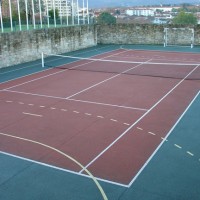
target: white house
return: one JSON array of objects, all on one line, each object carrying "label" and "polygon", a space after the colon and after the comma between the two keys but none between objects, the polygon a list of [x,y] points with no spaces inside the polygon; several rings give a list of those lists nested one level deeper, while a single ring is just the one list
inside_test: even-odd
[{"label": "white house", "polygon": [[130,16],[136,15],[137,16],[154,16],[154,10],[153,9],[145,8],[132,8],[134,9],[130,9],[126,10],[126,14]]}]

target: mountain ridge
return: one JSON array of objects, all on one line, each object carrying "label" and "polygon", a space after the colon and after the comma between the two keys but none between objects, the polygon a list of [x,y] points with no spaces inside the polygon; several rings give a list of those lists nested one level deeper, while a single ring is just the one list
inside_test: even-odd
[{"label": "mountain ridge", "polygon": [[169,4],[176,5],[185,3],[196,4],[200,4],[200,0],[193,1],[189,0],[158,0],[139,0],[141,1],[135,0],[124,0],[121,2],[117,0],[103,0],[99,1],[93,0],[89,0],[89,7],[92,8],[101,8],[110,7],[127,6],[125,7],[134,6],[143,6],[160,5],[166,4],[169,5]]}]

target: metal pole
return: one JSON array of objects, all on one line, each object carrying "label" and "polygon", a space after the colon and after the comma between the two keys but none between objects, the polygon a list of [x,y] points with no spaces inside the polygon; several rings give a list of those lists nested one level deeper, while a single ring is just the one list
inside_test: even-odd
[{"label": "metal pole", "polygon": [[32,14],[33,20],[34,30],[36,28],[35,23],[35,15],[34,4],[33,0],[32,1]]},{"label": "metal pole", "polygon": [[59,13],[60,21],[61,26],[62,24],[62,3],[61,5],[62,1],[63,0],[60,0],[60,13],[59,11],[60,15]]},{"label": "metal pole", "polygon": [[49,13],[47,0],[46,1],[46,14],[48,27],[49,29]]},{"label": "metal pole", "polygon": [[66,13],[67,23],[67,27],[69,25],[69,21],[68,16],[69,15],[68,10],[68,1],[66,0]]},{"label": "metal pole", "polygon": [[72,0],[72,25],[74,25],[74,1]]},{"label": "metal pole", "polygon": [[55,9],[56,11],[55,4],[55,0],[53,0],[53,5],[54,17],[54,25],[56,28],[56,14]]},{"label": "metal pole", "polygon": [[85,24],[85,13],[84,6],[85,8],[84,1],[84,0],[83,1],[83,24]]},{"label": "metal pole", "polygon": [[29,30],[29,26],[28,15],[28,9],[27,0],[25,0],[25,6],[26,14],[26,18],[27,30]]},{"label": "metal pole", "polygon": [[0,0],[0,13],[1,27],[1,31],[3,34],[4,30],[3,24],[2,13],[2,5],[1,7],[2,1]]},{"label": "metal pole", "polygon": [[20,32],[21,30],[21,20],[20,11],[19,0],[17,0],[18,14],[19,24]]},{"label": "metal pole", "polygon": [[80,24],[79,19],[79,4],[78,0],[77,1],[77,14],[78,22],[78,26]]},{"label": "metal pole", "polygon": [[9,5],[10,19],[11,31],[13,31],[13,27],[12,14],[11,1],[12,0],[9,0]]},{"label": "metal pole", "polygon": [[41,0],[39,0],[39,6],[40,20],[40,26],[42,29],[43,25],[42,16],[41,4]]},{"label": "metal pole", "polygon": [[88,0],[87,1],[87,21],[89,25],[89,11],[88,4]]}]

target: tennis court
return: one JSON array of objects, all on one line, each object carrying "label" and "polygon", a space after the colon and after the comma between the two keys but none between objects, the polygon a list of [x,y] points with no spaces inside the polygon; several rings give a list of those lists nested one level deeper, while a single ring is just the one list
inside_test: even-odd
[{"label": "tennis court", "polygon": [[0,106],[1,110],[0,133],[0,169],[1,173],[0,184],[0,199],[4,200],[29,199],[109,199],[113,200],[138,199],[165,199],[190,199],[197,200],[200,196],[200,144],[199,135],[200,127],[199,123],[200,115],[200,58],[198,50],[183,48],[178,51],[173,51],[173,48],[149,47],[144,47],[108,45],[102,46],[94,47],[62,55],[50,55],[42,54],[44,59],[0,70]]}]

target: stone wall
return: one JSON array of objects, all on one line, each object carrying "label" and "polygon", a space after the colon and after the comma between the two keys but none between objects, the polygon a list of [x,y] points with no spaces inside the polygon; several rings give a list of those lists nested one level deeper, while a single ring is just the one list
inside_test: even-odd
[{"label": "stone wall", "polygon": [[35,60],[41,58],[41,52],[56,54],[64,53],[96,45],[97,44],[96,31],[96,26],[90,26],[84,25],[86,26],[78,26],[47,29],[29,31],[25,31],[8,33],[1,33],[0,36],[0,68],[25,62]]},{"label": "stone wall", "polygon": [[[142,25],[136,24],[118,24],[114,25],[108,25],[98,26],[98,43],[103,44],[148,44],[157,45],[164,44],[164,28],[168,27],[169,28],[181,28],[184,26],[170,25],[166,26],[160,25],[154,25],[146,24]],[[170,39],[169,43],[176,45],[185,45],[189,43],[190,43],[191,37],[191,31],[187,29],[186,28],[181,31],[175,30],[173,35],[167,39]],[[194,34],[195,38],[194,43],[196,45],[200,45],[200,25],[193,27],[190,28],[194,28]]]},{"label": "stone wall", "polygon": [[[41,58],[41,52],[56,54],[64,53],[96,45],[97,43],[102,44],[141,44],[164,45],[164,28],[167,26],[157,25],[153,25],[145,24],[147,25],[129,24],[117,24],[115,25],[94,25],[90,26],[86,25],[82,26],[75,26],[58,28],[37,30],[30,31],[26,31],[7,33],[0,33],[0,68],[25,62],[35,60]],[[185,45],[189,42],[190,44],[190,36],[191,34],[184,30],[181,34],[176,32],[173,36],[172,34],[170,40],[171,43],[177,42],[176,43]],[[200,24],[194,27],[194,37],[195,35],[194,45],[200,45]],[[168,28],[175,28],[171,25],[168,25]],[[183,27],[179,26],[178,28]]]}]

